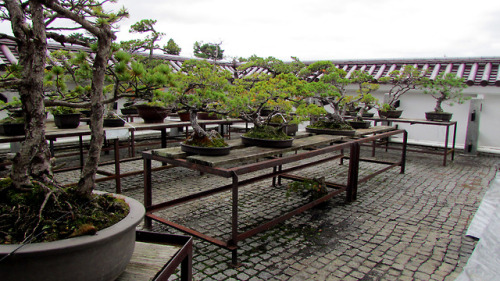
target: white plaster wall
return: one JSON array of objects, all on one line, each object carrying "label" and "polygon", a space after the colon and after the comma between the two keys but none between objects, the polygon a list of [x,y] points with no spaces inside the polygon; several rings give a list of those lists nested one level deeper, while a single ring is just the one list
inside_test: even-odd
[{"label": "white plaster wall", "polygon": [[[479,130],[478,150],[487,152],[500,153],[500,87],[488,87],[475,86],[464,89],[465,95],[474,98],[479,97],[483,97],[483,102]],[[401,97],[400,107],[403,111],[402,118],[425,119],[425,111],[432,111],[435,105],[435,99],[428,95],[423,94],[422,90],[412,90]],[[421,144],[436,146],[443,146],[445,138],[446,130],[445,126],[414,125],[398,123],[398,127],[408,130],[409,141]],[[457,121],[456,149],[464,149],[468,121],[470,101],[466,101],[464,104],[444,105],[443,110],[453,113],[452,121]],[[390,89],[383,84],[373,95],[378,98],[381,103],[384,98],[384,94]],[[350,87],[349,92],[354,95],[356,89]],[[449,143],[452,141],[450,131],[450,136]]]}]

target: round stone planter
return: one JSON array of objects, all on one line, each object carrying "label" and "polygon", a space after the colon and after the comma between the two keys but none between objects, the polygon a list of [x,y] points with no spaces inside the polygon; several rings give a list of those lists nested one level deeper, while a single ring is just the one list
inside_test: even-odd
[{"label": "round stone planter", "polygon": [[435,121],[448,122],[450,121],[452,117],[452,113],[444,112],[426,112],[425,114],[426,116],[426,120],[431,121]]},{"label": "round stone planter", "polygon": [[170,112],[170,110],[166,109],[167,108],[156,106],[138,105],[136,106],[138,113],[139,117],[143,119],[145,123],[163,123],[164,119],[167,117]]},{"label": "round stone planter", "polygon": [[391,118],[399,118],[402,114],[403,111],[401,110],[396,110],[380,111],[379,109],[378,114],[380,117]]},{"label": "round stone planter", "polygon": [[64,129],[70,129],[79,127],[81,114],[79,113],[75,113],[77,114],[69,114],[55,115],[54,117],[54,121],[57,128]]},{"label": "round stone planter", "polygon": [[183,143],[181,143],[181,150],[188,153],[201,155],[208,156],[219,156],[228,155],[230,152],[230,147],[203,147],[187,145]]},{"label": "round stone planter", "polygon": [[285,140],[277,140],[261,139],[245,137],[246,136],[241,136],[242,142],[244,145],[251,146],[269,147],[276,148],[284,148],[291,147],[294,139],[293,138]]},{"label": "round stone planter", "polygon": [[28,244],[19,249],[19,245],[0,245],[0,258],[17,249],[14,253],[0,263],[1,280],[69,280],[73,281],[94,280],[115,280],[124,270],[128,264],[134,250],[136,226],[140,223],[145,213],[143,205],[134,199],[119,195],[114,195],[125,200],[130,205],[130,212],[123,220],[112,226],[99,231],[94,235],[83,236],[51,242]]}]

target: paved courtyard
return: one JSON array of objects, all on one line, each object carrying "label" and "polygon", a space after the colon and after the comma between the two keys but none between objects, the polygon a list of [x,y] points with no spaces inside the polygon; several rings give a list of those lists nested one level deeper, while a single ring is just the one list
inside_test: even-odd
[{"label": "paved courtyard", "polygon": [[[231,267],[231,252],[199,239],[194,239],[193,275],[195,280],[454,280],[462,270],[477,243],[465,235],[469,223],[478,207],[489,183],[493,179],[500,156],[484,155],[473,157],[459,155],[446,167],[442,167],[442,158],[434,155],[408,152],[406,174],[400,174],[397,168],[388,171],[359,186],[357,202],[345,204],[343,195],[335,197],[326,203],[294,217],[277,226],[241,242],[239,252],[240,267]],[[308,199],[296,194],[286,195],[286,186],[272,187],[270,180],[243,187],[240,192],[240,230],[278,216],[285,211],[304,203]],[[220,238],[227,238],[230,232],[231,192],[225,192],[160,212],[171,220]],[[225,183],[226,179],[178,168],[153,172],[154,202],[160,202],[166,198],[170,199]],[[325,176],[329,181],[343,182],[347,171],[347,166],[336,161],[302,171],[302,175],[314,177]],[[143,202],[143,179],[141,175],[122,179],[123,193]],[[142,161],[122,163],[122,171],[142,169]],[[99,190],[114,191],[114,181],[98,183]],[[362,163],[360,167],[362,174],[377,168],[378,164]],[[154,224],[154,230],[181,234],[172,228]],[[399,152],[380,152],[376,155],[387,159],[397,157]],[[75,179],[75,173],[57,174],[61,180]]]}]

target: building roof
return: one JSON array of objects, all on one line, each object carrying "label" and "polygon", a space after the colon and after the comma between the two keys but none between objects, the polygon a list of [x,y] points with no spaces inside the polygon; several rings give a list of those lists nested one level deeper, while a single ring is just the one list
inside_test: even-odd
[{"label": "building roof", "polygon": [[[363,70],[374,76],[375,80],[388,75],[391,71],[401,69],[407,65],[412,65],[421,70],[428,78],[433,79],[440,73],[453,73],[462,78],[464,78],[469,86],[495,86],[500,87],[500,57],[468,57],[466,58],[447,58],[391,59],[355,60],[330,60],[339,68],[341,68],[348,72],[349,77],[354,70]],[[17,63],[18,54],[15,42],[5,39],[0,39],[0,66],[8,65]],[[156,58],[163,59],[169,62],[175,72],[179,71],[183,62],[191,58],[169,55],[162,55],[154,54]],[[54,44],[48,44],[48,53],[60,49],[79,51],[81,50],[88,51],[88,49],[78,46]],[[224,62],[217,62],[220,66],[234,74],[239,64]],[[253,73],[266,72],[266,70],[256,67],[248,69],[240,75],[248,75]],[[307,61],[306,64],[310,64],[314,61]]]}]

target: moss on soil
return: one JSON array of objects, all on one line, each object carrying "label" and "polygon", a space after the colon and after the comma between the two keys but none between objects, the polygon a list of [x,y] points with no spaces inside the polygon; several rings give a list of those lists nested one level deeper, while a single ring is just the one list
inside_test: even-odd
[{"label": "moss on soil", "polygon": [[287,140],[293,138],[289,136],[279,127],[265,126],[261,126],[259,127],[255,127],[253,128],[248,132],[244,134],[245,137],[258,139],[277,140]]},{"label": "moss on soil", "polygon": [[26,191],[21,191],[12,187],[12,181],[8,178],[0,179],[0,244],[17,244],[30,239],[30,235],[34,234],[32,242],[48,242],[86,234],[93,234],[98,230],[108,227],[122,220],[129,212],[129,206],[122,200],[108,194],[102,195],[93,195],[89,198],[83,198],[77,195],[74,188],[64,188],[48,187],[54,192],[49,197],[47,189],[36,183]]},{"label": "moss on soil", "polygon": [[353,129],[350,125],[346,123],[336,122],[319,121],[315,123],[308,126],[309,128],[320,129],[343,130],[353,130]]}]

